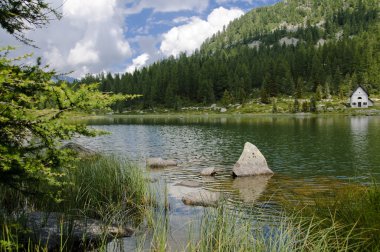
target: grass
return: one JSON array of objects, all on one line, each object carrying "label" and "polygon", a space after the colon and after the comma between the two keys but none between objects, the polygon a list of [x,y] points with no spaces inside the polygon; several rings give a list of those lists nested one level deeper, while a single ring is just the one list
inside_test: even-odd
[{"label": "grass", "polygon": [[[312,205],[300,205],[301,208],[284,210],[277,216],[268,217],[261,209],[254,208],[253,211],[247,211],[247,208],[232,207],[226,207],[226,202],[221,202],[217,208],[205,208],[201,218],[189,224],[188,239],[186,244],[180,251],[200,252],[205,251],[380,251],[380,187],[374,183],[368,187],[360,186],[354,186],[335,190],[335,200],[319,199]],[[175,251],[170,246],[172,245],[170,241],[171,233],[169,222],[170,218],[168,211],[161,210],[161,215],[156,215],[152,221],[150,236],[146,235],[142,238],[150,237],[148,241],[145,240],[142,244],[150,244],[151,251]],[[139,246],[136,251],[144,251],[144,246]]]},{"label": "grass", "polygon": [[67,177],[67,181],[68,185],[63,192],[63,200],[59,207],[63,207],[66,211],[75,214],[82,214],[88,217],[99,218],[111,222],[128,221],[123,219],[126,215],[130,221],[131,216],[142,217],[138,215],[144,214],[145,208],[149,201],[149,193],[148,184],[141,169],[124,159],[111,156],[92,159],[86,159],[79,161],[75,164],[76,169],[69,173]]},{"label": "grass", "polygon": [[340,224],[343,228],[339,231],[339,236],[349,236],[353,231],[356,235],[351,240],[352,244],[360,243],[362,251],[380,251],[380,186],[374,182],[373,184],[367,187],[356,187],[348,189],[344,189],[336,190],[333,200],[324,200],[322,199],[316,200],[315,205],[311,206],[307,206],[302,209],[303,214],[310,216],[314,216],[317,220],[324,220],[320,226],[323,227],[327,227],[336,224]]},{"label": "grass", "polygon": [[[111,156],[102,156],[93,158],[80,160],[74,163],[74,169],[69,170],[64,178],[65,184],[61,192],[61,199],[57,201],[37,195],[25,195],[12,189],[3,187],[0,188],[0,251],[44,251],[44,245],[32,239],[33,233],[28,233],[25,227],[25,215],[29,212],[41,211],[48,214],[54,212],[63,213],[66,219],[64,223],[60,223],[61,232],[60,243],[60,250],[65,251],[73,248],[70,239],[70,223],[76,219],[91,218],[100,220],[106,225],[110,224],[120,226],[137,226],[144,217],[148,206],[151,202],[149,186],[143,171],[138,167],[124,159]],[[105,232],[102,245],[106,245],[107,241]]]},{"label": "grass", "polygon": [[[358,235],[352,228],[350,233],[343,235],[342,231],[349,227],[338,223],[331,216],[325,220],[318,220],[312,217],[303,217],[297,214],[289,216],[282,215],[274,219],[263,221],[267,217],[262,215],[265,213],[248,214],[244,209],[232,209],[225,207],[225,203],[221,203],[217,208],[206,208],[202,217],[200,223],[192,223],[191,226],[195,226],[200,225],[197,231],[189,229],[189,239],[186,246],[178,251],[200,252],[217,251],[223,252],[236,251],[301,251],[360,251],[363,245],[364,241],[358,242],[356,239]],[[156,252],[173,251],[168,242],[168,238],[171,234],[167,226],[169,216],[165,217],[160,216],[153,226],[153,235],[150,250]],[[139,246],[136,251],[144,251],[143,246]],[[195,239],[191,236],[197,236]],[[324,225],[328,223],[332,225]]]}]

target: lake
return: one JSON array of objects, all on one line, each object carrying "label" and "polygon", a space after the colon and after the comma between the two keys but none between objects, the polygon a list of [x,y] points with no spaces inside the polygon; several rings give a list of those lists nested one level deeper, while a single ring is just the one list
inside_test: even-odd
[{"label": "lake", "polygon": [[[203,208],[186,206],[180,201],[183,195],[196,189],[174,185],[182,180],[191,180],[199,182],[204,190],[221,191],[226,195],[227,201],[232,207],[237,204],[254,205],[262,209],[269,215],[274,215],[283,202],[313,201],[314,197],[328,197],[334,188],[345,186],[350,183],[367,184],[374,180],[379,181],[380,177],[380,117],[316,116],[311,115],[277,116],[205,116],[120,116],[100,117],[86,120],[91,127],[110,132],[111,134],[90,138],[78,138],[77,142],[95,151],[123,156],[145,167],[146,157],[161,157],[167,159],[177,159],[181,164],[177,167],[150,171],[151,176],[160,180],[167,187],[170,206],[170,225],[174,228],[173,242],[178,242],[186,233],[186,223],[197,217]],[[245,142],[250,142],[256,145],[266,158],[269,166],[276,173],[271,177],[254,177],[233,179],[231,175],[232,167],[241,154]],[[220,172],[214,177],[201,177],[199,174],[202,169],[213,166]],[[127,238],[124,245],[130,249],[132,245]]]}]

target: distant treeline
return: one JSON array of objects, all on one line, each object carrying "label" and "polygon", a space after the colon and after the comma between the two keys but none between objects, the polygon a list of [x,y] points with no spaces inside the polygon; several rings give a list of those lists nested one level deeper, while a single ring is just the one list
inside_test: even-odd
[{"label": "distant treeline", "polygon": [[[250,98],[261,96],[263,102],[269,102],[269,98],[281,95],[289,95],[301,98],[307,93],[323,90],[324,96],[335,95],[347,96],[352,89],[359,84],[364,85],[371,92],[380,92],[380,32],[378,18],[378,7],[371,8],[363,4],[354,9],[342,8],[319,26],[307,24],[294,31],[284,28],[260,35],[252,35],[251,39],[245,38],[241,44],[227,45],[221,49],[213,51],[205,50],[207,44],[190,56],[182,54],[177,58],[171,57],[134,72],[122,74],[103,74],[96,76],[87,76],[79,82],[85,83],[96,82],[101,82],[100,89],[105,92],[136,94],[143,94],[141,98],[116,105],[115,109],[122,110],[126,107],[131,105],[149,108],[160,106],[175,108],[196,103],[210,104],[215,102],[232,103],[241,103]],[[288,46],[278,43],[280,39],[285,37],[298,39],[298,43]],[[261,41],[259,46],[247,46],[253,41]]]}]

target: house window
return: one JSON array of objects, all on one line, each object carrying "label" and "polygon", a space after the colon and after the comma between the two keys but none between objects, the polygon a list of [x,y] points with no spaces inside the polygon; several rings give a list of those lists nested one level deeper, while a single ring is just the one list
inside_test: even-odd
[{"label": "house window", "polygon": [[354,102],[351,104],[355,106],[356,104],[356,102]]},{"label": "house window", "polygon": [[367,105],[367,102],[363,102],[363,105]]},{"label": "house window", "polygon": [[358,99],[362,99],[362,97],[358,97]]}]

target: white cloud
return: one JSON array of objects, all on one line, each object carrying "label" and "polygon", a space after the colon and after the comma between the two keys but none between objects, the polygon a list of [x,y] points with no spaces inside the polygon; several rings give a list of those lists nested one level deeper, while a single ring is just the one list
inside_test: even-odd
[{"label": "white cloud", "polygon": [[[117,71],[121,69],[120,65],[124,65],[127,58],[131,57],[132,53],[129,43],[125,37],[125,28],[123,8],[120,1],[112,0],[52,0],[53,6],[63,6],[61,10],[63,14],[63,19],[56,21],[52,21],[49,25],[42,29],[38,29],[26,35],[35,41],[35,45],[41,49],[36,49],[23,45],[16,51],[18,55],[34,51],[34,56],[43,56],[44,61],[59,72],[67,72],[74,71],[72,75],[76,77],[80,77],[88,72],[95,73],[103,71]],[[20,44],[8,34],[0,30],[0,47],[9,44],[15,45]]]},{"label": "white cloud", "polygon": [[78,20],[81,21],[85,20],[88,22],[96,22],[107,21],[107,19],[115,14],[115,10],[116,0],[80,0],[82,1],[74,0],[68,0],[64,2],[63,9],[63,13],[64,17],[74,20]]},{"label": "white cloud", "polygon": [[149,54],[145,53],[141,55],[132,60],[132,65],[128,66],[126,70],[128,73],[132,73],[136,70],[141,69],[146,64],[150,57]]},{"label": "white cloud", "polygon": [[231,21],[239,17],[245,13],[242,10],[233,8],[231,9],[227,9],[220,7],[215,9],[208,15],[207,20],[203,20],[197,17],[194,17],[186,24],[179,26],[173,28],[163,35],[163,40],[160,47],[161,52],[167,56],[171,55],[176,56],[181,52],[192,53],[196,49],[200,47],[204,40],[212,35],[218,31],[222,30],[224,25],[228,25]]},{"label": "white cloud", "polygon": [[58,48],[54,47],[52,47],[43,53],[43,56],[46,60],[48,65],[54,68],[60,68],[64,66],[65,64],[65,60],[64,62],[63,57]]},{"label": "white cloud", "polygon": [[152,9],[156,12],[166,12],[189,11],[196,11],[200,12],[205,10],[208,6],[208,0],[169,0],[171,1],[165,0],[141,0],[139,1],[131,1],[128,10],[127,8],[127,13],[131,14],[134,13],[140,13],[144,9]]},{"label": "white cloud", "polygon": [[80,41],[76,43],[75,47],[70,50],[68,57],[68,62],[69,64],[74,66],[82,64],[86,65],[87,64],[91,64],[98,63],[99,61],[99,53],[95,50],[95,46],[93,42],[91,41]]}]

